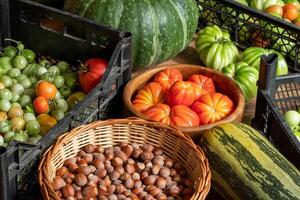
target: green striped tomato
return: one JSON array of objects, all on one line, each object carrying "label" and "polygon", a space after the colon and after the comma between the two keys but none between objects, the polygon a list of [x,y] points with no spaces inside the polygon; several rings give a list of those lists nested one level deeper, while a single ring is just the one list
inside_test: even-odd
[{"label": "green striped tomato", "polygon": [[198,37],[196,43],[197,52],[201,60],[207,67],[215,69],[220,71],[223,67],[229,64],[237,61],[239,53],[237,48],[233,42],[231,41],[229,33],[222,31],[218,26],[214,25],[215,26],[210,26],[206,27],[199,32]]},{"label": "green striped tomato", "polygon": [[257,69],[259,69],[260,65],[260,60],[262,55],[266,55],[274,53],[278,55],[277,71],[276,72],[277,75],[284,75],[288,73],[288,66],[285,59],[282,55],[282,54],[274,50],[270,49],[266,49],[258,47],[248,47],[242,54],[242,61],[247,63],[249,65],[256,68]]},{"label": "green striped tomato", "polygon": [[226,75],[235,80],[235,81],[239,87],[242,91],[246,99],[249,100],[257,95],[257,88],[256,81],[257,83],[259,73],[257,69],[248,65],[248,64],[244,62],[240,62],[238,63],[232,63],[222,69],[222,72]]}]

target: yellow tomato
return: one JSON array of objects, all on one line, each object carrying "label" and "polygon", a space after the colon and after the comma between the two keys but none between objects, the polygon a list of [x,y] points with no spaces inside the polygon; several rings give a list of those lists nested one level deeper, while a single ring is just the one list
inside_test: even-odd
[{"label": "yellow tomato", "polygon": [[41,114],[37,117],[37,121],[39,122],[41,129],[41,134],[43,135],[47,134],[52,127],[54,127],[57,123],[56,119],[47,114]]}]

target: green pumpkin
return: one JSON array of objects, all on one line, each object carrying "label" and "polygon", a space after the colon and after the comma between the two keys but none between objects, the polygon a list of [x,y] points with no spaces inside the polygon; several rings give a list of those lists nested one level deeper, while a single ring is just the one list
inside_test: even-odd
[{"label": "green pumpkin", "polygon": [[131,32],[133,34],[132,55],[133,65],[134,69],[138,69],[148,67],[169,59],[175,56],[184,49],[191,42],[197,26],[199,13],[197,5],[194,0],[125,0],[66,0],[65,3],[64,9],[103,24],[122,30]]},{"label": "green pumpkin", "polygon": [[228,32],[223,32],[218,26],[214,25],[215,26],[208,26],[203,29],[198,33],[198,37],[196,42],[196,46],[197,52],[200,58],[204,65],[210,68],[221,71],[223,67],[229,64],[237,61],[239,54],[238,50],[234,43],[231,41],[230,36]]},{"label": "green pumpkin", "polygon": [[222,72],[229,77],[235,80],[236,83],[242,91],[246,100],[250,100],[257,95],[257,85],[256,85],[258,78],[259,73],[257,69],[251,66],[244,62],[240,62],[236,63],[232,63],[222,69]]},{"label": "green pumpkin", "polygon": [[262,55],[268,55],[274,53],[278,55],[277,71],[276,72],[277,75],[284,75],[288,73],[288,66],[285,59],[282,55],[282,54],[274,50],[270,49],[266,49],[258,47],[248,47],[242,54],[242,61],[248,63],[248,65],[249,65],[256,68],[257,69],[259,69],[260,65],[260,60]]},{"label": "green pumpkin", "polygon": [[259,10],[264,10],[268,7],[272,5],[275,5],[284,6],[284,2],[281,0],[250,0],[250,7],[255,8]]}]

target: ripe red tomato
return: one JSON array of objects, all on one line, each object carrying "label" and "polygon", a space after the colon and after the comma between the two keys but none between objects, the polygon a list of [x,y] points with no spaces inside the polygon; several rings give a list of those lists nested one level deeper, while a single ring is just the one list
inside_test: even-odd
[{"label": "ripe red tomato", "polygon": [[143,113],[151,119],[155,121],[159,122],[170,125],[170,107],[168,105],[160,103],[159,103],[152,106],[143,112]]},{"label": "ripe red tomato", "polygon": [[137,110],[141,112],[158,103],[162,103],[165,99],[165,94],[160,84],[155,82],[150,82],[150,83],[146,85],[143,89],[139,90],[139,91],[132,103],[136,110]]},{"label": "ripe red tomato", "polygon": [[193,83],[192,82],[184,81],[179,81],[175,83],[174,83],[169,90],[167,99],[168,105],[172,106],[179,105],[184,105],[188,106],[192,105],[195,100],[195,87]]},{"label": "ripe red tomato", "polygon": [[168,68],[156,74],[153,81],[158,83],[162,86],[163,90],[168,91],[171,86],[176,82],[178,81],[182,81],[183,79],[182,75],[179,70],[170,68]]},{"label": "ripe red tomato", "polygon": [[291,21],[295,20],[298,16],[299,12],[298,14],[298,10],[297,6],[296,6],[292,3],[288,3],[284,5],[283,8],[283,16],[284,18],[289,20]]},{"label": "ripe red tomato", "polygon": [[194,88],[195,100],[196,100],[201,96],[205,94],[206,94],[210,93],[206,90],[202,88],[198,85],[194,83],[193,84]]},{"label": "ripe red tomato", "polygon": [[224,118],[229,114],[231,113],[234,107],[233,103],[229,97],[220,93],[209,93],[211,94],[206,94],[201,96],[191,107],[191,109],[197,113],[199,117],[199,124],[201,125],[216,122]]},{"label": "ripe red tomato", "polygon": [[215,87],[212,79],[208,77],[201,75],[193,75],[189,77],[188,81],[190,81],[196,83],[201,89],[205,89],[206,91],[210,93],[215,92]]},{"label": "ripe red tomato", "polygon": [[187,127],[198,126],[199,124],[199,118],[197,114],[192,110],[188,107],[183,105],[178,105],[173,107],[172,106],[170,114],[171,124],[174,125],[182,127]]},{"label": "ripe red tomato", "polygon": [[49,82],[45,81],[41,80],[43,81],[38,82],[36,86],[36,96],[41,96],[47,99],[54,99],[56,95],[57,91],[57,89],[54,84],[53,84]]},{"label": "ripe red tomato", "polygon": [[41,96],[38,96],[40,97],[35,98],[33,102],[33,106],[36,113],[39,114],[48,113],[49,111],[49,105],[47,99]]},{"label": "ripe red tomato", "polygon": [[91,58],[86,61],[84,65],[82,65],[80,66],[84,69],[83,70],[79,72],[79,80],[82,90],[86,93],[90,92],[100,81],[108,65],[108,63],[105,59],[97,58]]}]

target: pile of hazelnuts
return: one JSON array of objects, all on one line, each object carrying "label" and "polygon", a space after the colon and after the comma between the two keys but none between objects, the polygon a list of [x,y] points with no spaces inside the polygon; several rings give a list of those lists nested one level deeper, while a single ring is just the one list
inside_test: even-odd
[{"label": "pile of hazelnuts", "polygon": [[53,179],[52,186],[56,193],[61,199],[72,200],[82,199],[87,200],[140,200],[150,200],[154,199],[161,200],[185,200],[190,199],[194,192],[194,182],[188,176],[186,171],[181,164],[166,156],[160,148],[149,145],[140,146],[135,144],[122,143],[113,147],[103,148],[102,146],[88,145],[78,152],[77,156],[67,159],[62,167],[57,170],[55,179]]}]

